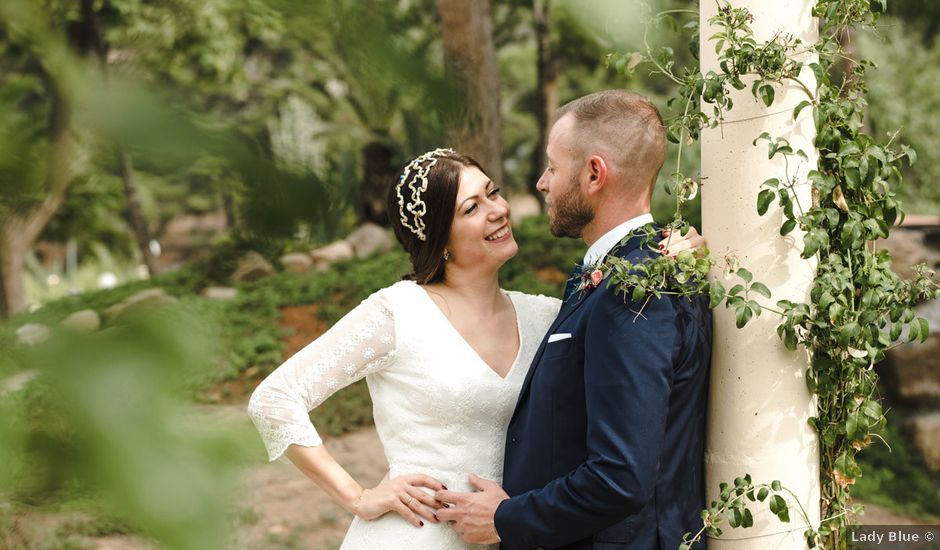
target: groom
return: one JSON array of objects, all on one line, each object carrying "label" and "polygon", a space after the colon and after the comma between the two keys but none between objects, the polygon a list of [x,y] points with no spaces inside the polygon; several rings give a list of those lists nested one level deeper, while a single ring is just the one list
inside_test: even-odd
[{"label": "groom", "polygon": [[[638,303],[616,294],[603,281],[595,290],[585,288],[568,296],[534,358],[507,431],[503,486],[472,476],[477,493],[438,492],[437,499],[450,505],[437,513],[471,543],[496,543],[506,550],[543,549],[677,549],[685,532],[697,532],[702,524],[699,513],[704,506],[703,456],[708,373],[711,350],[711,316],[704,298],[691,301],[667,296]],[[655,179],[665,160],[666,140],[660,112],[645,98],[630,92],[614,90],[589,95],[563,106],[551,131],[547,148],[548,166],[537,185],[545,195],[553,235],[582,238],[589,247],[583,263],[591,266],[611,253],[634,262],[659,254],[643,245],[633,231],[652,222],[650,203]]]}]

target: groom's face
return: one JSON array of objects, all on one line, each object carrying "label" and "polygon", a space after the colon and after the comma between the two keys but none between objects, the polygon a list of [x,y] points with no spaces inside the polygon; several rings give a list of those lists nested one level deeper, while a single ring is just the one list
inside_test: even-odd
[{"label": "groom's face", "polygon": [[572,139],[574,120],[571,115],[565,115],[555,123],[550,133],[546,154],[548,165],[537,184],[537,189],[546,195],[546,204],[549,217],[550,229],[554,236],[580,238],[585,226],[593,220],[595,214],[593,209],[587,202],[581,190],[582,164],[578,148],[573,147]]}]

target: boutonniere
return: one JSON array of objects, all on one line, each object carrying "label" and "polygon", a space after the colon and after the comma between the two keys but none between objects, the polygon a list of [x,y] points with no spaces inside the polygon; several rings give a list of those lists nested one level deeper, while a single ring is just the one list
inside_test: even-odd
[{"label": "boutonniere", "polygon": [[575,290],[586,294],[589,293],[599,286],[604,279],[604,272],[600,269],[601,265],[597,263],[597,265],[585,269],[582,274],[581,279]]}]

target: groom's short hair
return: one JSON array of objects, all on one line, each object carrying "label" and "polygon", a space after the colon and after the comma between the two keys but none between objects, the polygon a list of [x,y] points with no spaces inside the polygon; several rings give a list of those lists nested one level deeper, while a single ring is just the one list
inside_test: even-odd
[{"label": "groom's short hair", "polygon": [[647,185],[650,193],[665,160],[666,150],[666,134],[663,119],[657,107],[645,97],[637,93],[624,90],[605,90],[576,99],[559,108],[556,114],[556,121],[569,114],[574,118],[573,138],[570,142],[575,156],[581,158],[600,153],[610,162],[614,162],[634,183]]}]

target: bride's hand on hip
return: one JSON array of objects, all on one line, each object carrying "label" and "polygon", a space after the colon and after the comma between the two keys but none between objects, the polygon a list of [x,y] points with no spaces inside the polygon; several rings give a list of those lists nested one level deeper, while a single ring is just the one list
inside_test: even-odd
[{"label": "bride's hand on hip", "polygon": [[395,512],[417,527],[423,526],[422,517],[434,523],[438,522],[435,511],[441,508],[442,504],[435,500],[433,495],[423,491],[420,487],[426,487],[434,491],[445,489],[444,485],[435,479],[425,475],[415,474],[383,479],[374,489],[365,489],[357,500],[355,507],[355,514],[362,519],[367,520],[375,519],[389,512]]},{"label": "bride's hand on hip", "polygon": [[667,229],[662,231],[663,238],[659,243],[661,254],[675,257],[680,252],[688,250],[693,252],[698,251],[706,246],[705,238],[698,233],[695,227],[690,227],[685,236],[681,235],[679,231],[674,231]]}]

